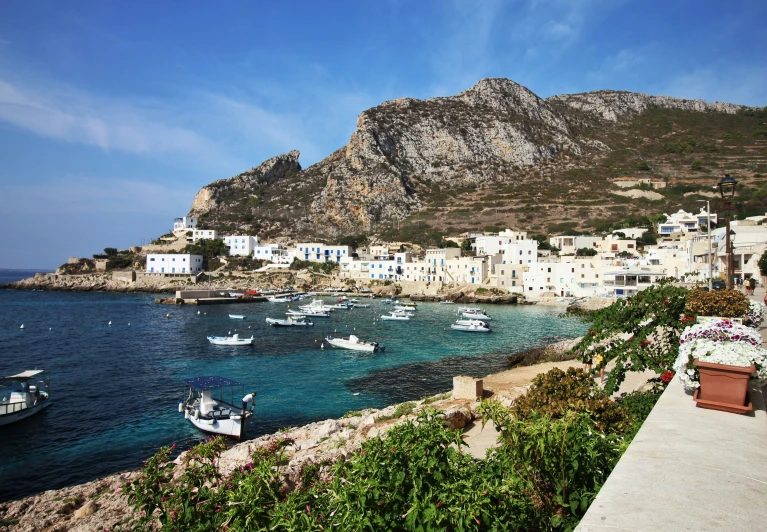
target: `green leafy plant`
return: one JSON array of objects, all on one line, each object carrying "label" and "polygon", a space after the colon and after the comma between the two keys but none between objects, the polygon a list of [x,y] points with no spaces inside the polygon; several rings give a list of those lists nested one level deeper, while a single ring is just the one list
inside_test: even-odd
[{"label": "green leafy plant", "polygon": [[738,317],[744,316],[749,311],[749,300],[744,294],[736,290],[718,290],[709,292],[704,290],[694,290],[688,295],[685,310],[689,314],[693,316],[705,316]]},{"label": "green leafy plant", "polygon": [[585,412],[590,414],[594,423],[600,432],[616,434],[625,431],[630,424],[628,411],[611,400],[596,384],[590,375],[580,369],[570,368],[566,371],[555,368],[546,373],[536,376],[528,392],[516,400],[510,411],[519,420],[529,420],[536,416],[545,415],[558,420],[570,412]]},{"label": "green leafy plant", "polygon": [[606,393],[611,394],[618,390],[628,371],[641,371],[648,369],[660,374],[671,369],[678,354],[679,336],[689,318],[685,317],[685,306],[689,290],[672,285],[674,279],[666,279],[630,298],[618,300],[609,307],[584,315],[582,320],[592,323],[589,331],[571,351],[583,359],[602,354],[605,364],[614,359],[615,365],[609,374],[604,388]]}]

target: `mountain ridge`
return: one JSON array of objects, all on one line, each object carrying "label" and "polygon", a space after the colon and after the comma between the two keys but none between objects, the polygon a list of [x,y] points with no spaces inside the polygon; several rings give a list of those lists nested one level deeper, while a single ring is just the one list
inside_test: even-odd
[{"label": "mountain ridge", "polygon": [[[748,106],[610,90],[558,95],[543,99],[516,82],[502,78],[486,78],[457,95],[427,99],[401,98],[387,101],[360,113],[348,144],[304,170],[299,163],[297,149],[269,159],[257,167],[232,178],[219,180],[203,187],[194,199],[190,213],[199,215],[204,224],[223,230],[332,238],[343,234],[375,232],[386,225],[416,217],[441,201],[451,203],[451,198],[438,199],[453,192],[457,197],[467,188],[500,188],[523,184],[537,189],[541,183],[580,167],[584,168],[625,149],[626,142],[615,135],[646,114],[679,115],[683,123],[692,113],[739,117]],[[577,182],[577,195],[587,192]]]}]

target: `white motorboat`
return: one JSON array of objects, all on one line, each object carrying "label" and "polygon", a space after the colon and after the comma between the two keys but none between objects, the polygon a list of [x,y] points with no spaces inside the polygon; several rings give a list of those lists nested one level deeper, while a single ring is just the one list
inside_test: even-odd
[{"label": "white motorboat", "polygon": [[45,370],[34,369],[25,371],[16,375],[0,378],[0,426],[9,424],[26,418],[40,411],[51,404],[49,393],[49,376]]},{"label": "white motorboat", "polygon": [[381,319],[386,320],[396,320],[407,321],[411,319],[412,315],[407,313],[390,312],[390,314],[381,316]]},{"label": "white motorboat", "polygon": [[417,308],[407,305],[398,305],[394,307],[394,311],[398,311],[413,312],[417,310]]},{"label": "white motorboat", "polygon": [[414,315],[411,311],[405,310],[394,310],[390,311],[390,314],[395,315],[402,316],[406,316],[413,317]]},{"label": "white motorboat", "polygon": [[315,311],[298,311],[290,309],[285,314],[289,316],[304,317],[328,317],[331,315],[327,312]]},{"label": "white motorboat", "polygon": [[400,303],[396,298],[390,297],[383,301],[384,304],[398,304]]},{"label": "white motorboat", "polygon": [[243,320],[246,319],[246,315],[236,314],[229,314],[229,318],[235,319],[239,319]]},{"label": "white motorboat", "polygon": [[244,293],[240,292],[229,292],[228,295],[232,298],[239,298],[244,296]]},{"label": "white motorboat", "polygon": [[239,334],[235,334],[231,336],[207,336],[207,338],[211,344],[218,345],[229,346],[252,345],[254,341],[254,337],[252,336],[249,338],[240,338]]},{"label": "white motorboat", "polygon": [[484,333],[491,332],[491,330],[488,324],[480,320],[458,320],[454,323],[450,325],[451,329],[459,331],[470,332],[480,332]]},{"label": "white motorboat", "polygon": [[370,306],[370,304],[363,304],[357,303],[353,303],[349,305],[352,308],[369,308]]},{"label": "white motorboat", "polygon": [[281,297],[271,296],[266,300],[269,302],[276,303],[289,302],[292,300],[287,297]]},{"label": "white motorboat", "polygon": [[299,317],[294,315],[290,315],[285,319],[280,319],[266,318],[266,322],[271,326],[313,326],[314,324],[309,320],[304,317]]},{"label": "white motorboat", "polygon": [[[178,404],[179,412],[196,427],[205,432],[230,436],[242,439],[247,421],[253,414],[254,401],[255,393],[244,395],[244,387],[241,383],[221,377],[213,376],[202,376],[184,381],[189,387],[189,392],[186,399]],[[240,405],[235,404],[241,396]]]},{"label": "white motorboat", "polygon": [[444,304],[445,305],[450,304],[454,304],[454,301],[450,300],[443,300],[445,301],[440,301],[439,305],[440,304]]},{"label": "white motorboat", "polygon": [[336,303],[336,304],[331,306],[331,309],[341,309],[348,310],[352,308],[354,306],[344,302],[340,303]]},{"label": "white motorboat", "polygon": [[477,320],[488,321],[492,320],[491,316],[480,311],[474,311],[472,312],[462,312],[462,317],[473,320]]},{"label": "white motorboat", "polygon": [[356,335],[350,335],[349,339],[328,337],[325,339],[327,343],[333,347],[359,351],[374,352],[379,350],[383,350],[383,347],[379,347],[378,342],[371,342],[361,341]]},{"label": "white motorboat", "polygon": [[330,305],[325,304],[325,302],[319,299],[314,299],[307,305],[303,305],[298,308],[305,311],[328,312],[335,310],[335,307]]},{"label": "white motorboat", "polygon": [[458,310],[458,312],[477,312],[481,311],[481,309],[477,307],[459,307]]}]

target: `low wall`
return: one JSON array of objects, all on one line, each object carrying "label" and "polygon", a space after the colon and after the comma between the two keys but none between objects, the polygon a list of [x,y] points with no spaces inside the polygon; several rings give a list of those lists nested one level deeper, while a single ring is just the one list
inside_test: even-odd
[{"label": "low wall", "polygon": [[767,414],[762,390],[754,386],[750,391],[754,412],[747,416],[699,408],[675,378],[665,391],[600,491],[575,531],[583,532],[627,530],[638,531],[751,531],[764,529],[767,525]]}]

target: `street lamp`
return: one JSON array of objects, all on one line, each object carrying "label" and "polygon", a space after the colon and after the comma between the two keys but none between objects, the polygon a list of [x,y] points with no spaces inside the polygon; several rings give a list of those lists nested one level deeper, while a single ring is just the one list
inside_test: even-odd
[{"label": "street lamp", "polygon": [[734,196],[737,181],[727,173],[720,181],[717,186],[718,186],[721,198],[724,200],[726,213],[726,240],[725,244],[727,271],[726,272],[726,283],[727,289],[733,289],[733,274],[732,249],[730,235],[730,211],[732,207],[732,200]]},{"label": "street lamp", "polygon": [[706,208],[707,218],[706,217],[707,225],[707,249],[708,253],[707,257],[708,273],[708,289],[710,293],[712,290],[712,271],[711,248],[711,242],[710,219],[710,200],[696,200],[699,202],[705,202],[707,206]]}]

